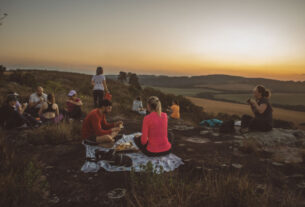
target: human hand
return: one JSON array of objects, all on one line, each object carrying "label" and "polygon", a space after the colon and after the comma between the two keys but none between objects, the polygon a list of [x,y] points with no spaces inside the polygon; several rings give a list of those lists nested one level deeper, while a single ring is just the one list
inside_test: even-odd
[{"label": "human hand", "polygon": [[115,126],[118,127],[120,127],[120,129],[122,125],[123,127],[123,121],[120,120],[120,121],[115,122]]},{"label": "human hand", "polygon": [[112,132],[119,132],[121,129],[118,127],[114,127],[113,129],[112,127]]}]

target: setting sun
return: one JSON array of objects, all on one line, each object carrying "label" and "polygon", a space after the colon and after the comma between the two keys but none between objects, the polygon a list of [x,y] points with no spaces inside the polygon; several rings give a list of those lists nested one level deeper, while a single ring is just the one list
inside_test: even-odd
[{"label": "setting sun", "polygon": [[297,80],[304,80],[305,66],[305,44],[303,35],[305,31],[305,15],[304,11],[305,3],[300,1],[248,1],[169,1],[152,1],[148,2],[134,1],[98,1],[92,0],[91,4],[80,1],[49,2],[31,0],[34,4],[30,6],[19,0],[14,3],[5,0],[0,11],[10,13],[4,20],[0,30],[1,40],[0,62],[12,68],[22,67],[29,68],[50,68],[88,72],[92,72],[97,64],[108,68],[107,73],[114,73],[125,69],[146,74],[193,75],[222,73],[246,76],[263,76],[276,79]]}]

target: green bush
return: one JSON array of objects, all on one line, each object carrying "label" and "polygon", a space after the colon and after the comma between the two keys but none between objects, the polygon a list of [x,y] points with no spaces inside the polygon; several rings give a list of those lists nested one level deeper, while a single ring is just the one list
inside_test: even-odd
[{"label": "green bush", "polygon": [[28,155],[24,154],[16,147],[16,143],[10,143],[8,139],[5,134],[1,132],[0,137],[0,202],[0,206],[9,206],[13,207],[26,206],[41,206],[41,205],[49,195],[49,185],[46,178],[38,167],[33,158]]},{"label": "green bush", "polygon": [[292,206],[296,206],[299,200],[298,197],[293,194],[286,195],[277,200],[271,196],[278,195],[279,192],[273,191],[267,186],[263,192],[259,192],[255,183],[245,175],[237,173],[214,172],[201,175],[196,175],[189,173],[183,174],[175,172],[156,174],[150,165],[147,165],[144,172],[138,173],[132,172],[130,175],[130,191],[127,196],[127,206],[143,206],[158,207],[162,206],[173,207],[179,206],[188,207],[204,206],[213,207],[251,207]]}]

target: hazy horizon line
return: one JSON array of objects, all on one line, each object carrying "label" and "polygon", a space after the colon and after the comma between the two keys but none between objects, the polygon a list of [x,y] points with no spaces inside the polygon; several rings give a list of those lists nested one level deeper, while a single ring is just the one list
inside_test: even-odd
[{"label": "hazy horizon line", "polygon": [[[178,77],[198,77],[202,76],[221,75],[237,77],[241,77],[245,78],[254,79],[258,78],[261,79],[274,80],[286,82],[290,81],[295,82],[305,82],[305,77],[304,80],[297,80],[299,81],[293,80],[285,80],[273,78],[266,78],[258,76],[235,75],[234,74],[224,73],[213,73],[198,75],[176,75],[166,74],[146,73],[136,73],[136,72],[120,70],[120,71],[116,73],[107,73],[106,71],[105,75],[119,75],[119,72],[125,72],[128,73],[128,72],[135,73],[139,76],[159,76]],[[95,70],[89,71],[85,69],[74,69],[54,68],[36,68],[26,67],[22,68],[18,67],[14,68],[7,68],[8,71],[13,70],[35,70],[48,71],[67,72],[81,74],[89,75],[93,75],[95,74]],[[301,76],[305,76],[305,74],[300,74]]]}]

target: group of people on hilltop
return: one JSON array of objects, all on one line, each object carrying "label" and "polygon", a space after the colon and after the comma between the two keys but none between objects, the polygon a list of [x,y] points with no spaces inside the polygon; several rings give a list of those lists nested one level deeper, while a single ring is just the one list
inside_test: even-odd
[{"label": "group of people on hilltop", "polygon": [[[166,110],[169,114],[162,112],[161,102],[157,96],[152,96],[147,99],[146,109],[144,107],[140,96],[133,103],[132,110],[144,116],[142,128],[142,135],[134,137],[134,141],[141,151],[148,156],[158,156],[165,155],[171,152],[172,146],[168,134],[168,119],[180,119],[180,108],[178,102],[174,100],[171,107]],[[98,67],[96,73],[92,78],[93,92],[93,97],[95,109],[88,113],[83,121],[81,134],[83,139],[88,143],[94,144],[98,144],[106,148],[111,148],[116,140],[116,138],[123,127],[123,121],[117,121],[110,124],[107,120],[107,116],[112,110],[112,103],[110,99],[105,98],[105,94],[109,93],[102,67]],[[55,96],[51,94],[46,95],[43,91],[43,87],[38,87],[36,92],[31,95],[29,99],[29,104],[20,104],[18,101],[18,94],[14,93],[10,93],[7,98],[6,104],[0,109],[1,113],[1,125],[8,129],[21,127],[25,124],[36,125],[42,122],[53,122],[58,123],[62,118],[59,108],[55,101]],[[268,131],[272,129],[272,107],[269,101],[271,92],[260,85],[254,88],[254,97],[248,100],[255,118],[247,115],[243,116],[241,127],[244,132],[249,130],[262,131]],[[71,90],[68,94],[66,105],[66,113],[70,118],[78,119],[82,116],[82,112],[81,108],[83,104],[75,90]]]},{"label": "group of people on hilltop", "polygon": [[0,109],[0,124],[3,128],[8,129],[29,128],[38,127],[44,123],[59,123],[64,117],[68,119],[80,119],[82,116],[82,112],[81,107],[83,103],[77,96],[75,89],[70,91],[67,96],[66,105],[64,110],[60,111],[59,107],[55,99],[55,95],[51,93],[47,95],[44,93],[44,89],[40,86],[38,86],[35,92],[30,95],[28,103],[26,102],[21,104],[19,101],[19,95],[15,92],[9,92],[7,96],[6,101]]},{"label": "group of people on hilltop", "polygon": [[[178,105],[178,101],[174,100],[172,101],[172,105],[166,110],[169,116],[169,118],[176,119],[176,120],[180,119],[180,106]],[[143,106],[143,104],[140,96],[139,96],[133,101],[132,110],[133,111],[134,111],[141,115],[147,115],[148,113],[148,112]]]}]

